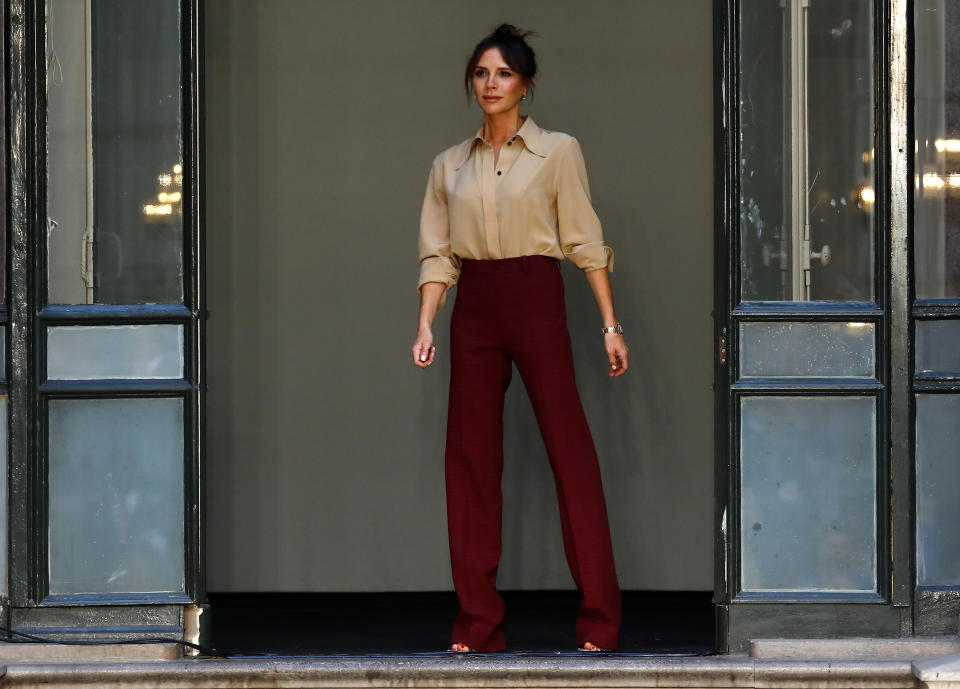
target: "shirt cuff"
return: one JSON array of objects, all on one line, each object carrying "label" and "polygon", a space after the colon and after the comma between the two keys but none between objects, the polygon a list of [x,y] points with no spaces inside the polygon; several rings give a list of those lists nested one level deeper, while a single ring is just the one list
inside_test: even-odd
[{"label": "shirt cuff", "polygon": [[459,270],[455,267],[450,259],[444,256],[432,256],[424,259],[421,263],[420,275],[417,288],[418,294],[422,295],[422,286],[428,282],[440,282],[445,284],[445,288],[441,295],[437,310],[442,308],[446,300],[446,294],[450,287],[457,283],[459,276]]},{"label": "shirt cuff", "polygon": [[605,245],[603,241],[598,241],[578,245],[567,255],[568,259],[584,272],[607,267],[608,272],[612,273],[614,264],[614,251],[612,247]]}]

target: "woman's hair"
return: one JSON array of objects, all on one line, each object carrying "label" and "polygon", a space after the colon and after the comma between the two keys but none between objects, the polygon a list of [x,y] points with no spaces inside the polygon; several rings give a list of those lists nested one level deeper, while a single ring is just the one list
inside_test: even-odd
[{"label": "woman's hair", "polygon": [[533,31],[523,31],[513,25],[505,23],[500,25],[491,33],[482,39],[475,47],[467,63],[465,74],[465,86],[468,102],[471,96],[472,77],[480,58],[487,49],[494,47],[498,48],[508,66],[519,74],[528,88],[528,93],[532,98],[537,67],[535,53],[525,40],[526,37],[538,35]]}]

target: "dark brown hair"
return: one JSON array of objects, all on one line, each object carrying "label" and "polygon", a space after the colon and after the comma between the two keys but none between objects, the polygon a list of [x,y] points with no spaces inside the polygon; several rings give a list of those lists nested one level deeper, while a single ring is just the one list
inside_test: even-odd
[{"label": "dark brown hair", "polygon": [[467,63],[465,74],[465,87],[468,103],[471,97],[472,76],[479,60],[485,51],[493,47],[498,48],[507,64],[514,71],[519,74],[528,89],[528,95],[532,98],[537,67],[535,53],[525,40],[529,36],[538,35],[533,31],[524,31],[510,24],[505,23],[499,25],[494,31],[482,39],[475,47]]}]

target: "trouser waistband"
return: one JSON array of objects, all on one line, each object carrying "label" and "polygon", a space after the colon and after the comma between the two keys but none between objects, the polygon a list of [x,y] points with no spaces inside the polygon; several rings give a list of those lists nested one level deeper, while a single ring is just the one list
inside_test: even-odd
[{"label": "trouser waistband", "polygon": [[538,254],[496,259],[461,259],[461,272],[466,273],[487,274],[525,270],[533,270],[547,268],[560,269],[559,260],[554,257]]}]

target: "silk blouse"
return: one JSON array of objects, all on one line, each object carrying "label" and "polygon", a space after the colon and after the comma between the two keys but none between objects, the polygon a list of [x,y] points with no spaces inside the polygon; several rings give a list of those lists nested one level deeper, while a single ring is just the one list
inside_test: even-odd
[{"label": "silk blouse", "polygon": [[578,140],[569,134],[541,129],[528,114],[515,136],[503,143],[495,166],[493,145],[483,137],[482,124],[475,136],[436,154],[430,171],[420,217],[419,251],[420,269],[418,294],[426,282],[442,282],[445,286],[437,308],[443,308],[447,292],[459,279],[462,259],[493,259],[540,254],[569,260],[583,271],[605,268],[612,273],[614,251],[603,242],[602,226],[592,205],[584,159]]}]

